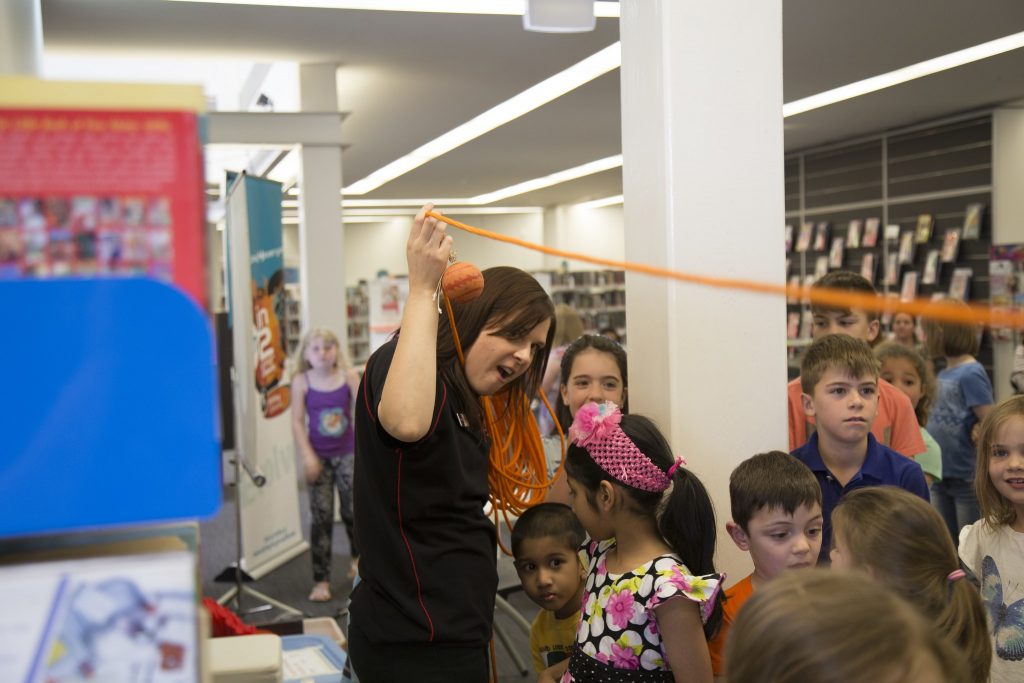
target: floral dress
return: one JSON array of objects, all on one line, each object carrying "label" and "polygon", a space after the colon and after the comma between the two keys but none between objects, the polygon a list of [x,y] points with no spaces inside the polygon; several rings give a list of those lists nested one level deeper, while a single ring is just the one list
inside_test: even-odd
[{"label": "floral dress", "polygon": [[664,657],[654,611],[659,604],[672,598],[685,597],[700,604],[702,621],[707,621],[720,587],[719,575],[692,576],[676,554],[661,555],[624,574],[609,574],[606,565],[608,553],[615,545],[614,538],[599,543],[591,541],[581,553],[588,569],[575,645],[567,671],[561,679],[561,683],[589,681],[630,681],[638,683],[669,681],[674,680]]}]

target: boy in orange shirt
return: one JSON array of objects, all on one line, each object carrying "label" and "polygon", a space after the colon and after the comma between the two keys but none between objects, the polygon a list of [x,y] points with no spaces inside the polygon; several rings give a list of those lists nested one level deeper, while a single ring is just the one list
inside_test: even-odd
[{"label": "boy in orange shirt", "polygon": [[740,464],[731,474],[729,487],[732,519],[725,527],[729,535],[740,549],[750,553],[754,568],[753,573],[725,591],[726,599],[723,604],[723,621],[717,636],[709,642],[713,673],[717,677],[725,675],[724,651],[729,629],[740,609],[756,588],[788,569],[814,567],[820,551],[822,524],[822,493],[817,481],[808,468],[787,453],[772,451],[751,457]]},{"label": "boy in orange shirt", "polygon": [[[878,442],[905,456],[912,458],[919,454],[925,453],[927,449],[921,436],[914,409],[907,396],[887,381],[878,379],[878,410],[872,431]],[[836,309],[814,304],[812,308],[813,319],[812,336],[815,340],[828,334],[845,334],[873,345],[880,334],[880,322],[877,312],[854,308]],[[814,420],[804,413],[801,398],[801,384],[799,376],[788,384],[789,447],[791,451],[805,444],[814,429]],[[817,281],[812,287],[878,296],[877,292],[868,280],[856,273],[845,271],[832,271]]]}]

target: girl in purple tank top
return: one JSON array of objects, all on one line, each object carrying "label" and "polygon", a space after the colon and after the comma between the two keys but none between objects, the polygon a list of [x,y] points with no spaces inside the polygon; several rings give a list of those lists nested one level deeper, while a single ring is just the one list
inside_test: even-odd
[{"label": "girl in purple tank top", "polygon": [[296,373],[292,379],[292,430],[302,460],[309,491],[311,511],[311,527],[310,538],[314,585],[308,599],[317,602],[331,601],[330,580],[334,510],[334,488],[338,491],[341,504],[340,513],[350,541],[352,560],[349,575],[354,575],[358,554],[353,532],[352,493],[354,449],[353,404],[359,380],[358,373],[348,365],[335,334],[327,329],[313,329],[304,337],[297,354]]}]

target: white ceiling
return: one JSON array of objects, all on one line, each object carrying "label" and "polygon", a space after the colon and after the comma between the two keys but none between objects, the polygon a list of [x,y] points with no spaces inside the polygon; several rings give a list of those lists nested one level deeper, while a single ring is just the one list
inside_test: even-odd
[{"label": "white ceiling", "polygon": [[[618,40],[616,19],[598,19],[596,31],[584,34],[540,34],[525,32],[518,17],[426,14],[166,2],[159,0],[41,0],[45,53],[131,58],[168,56],[261,62],[338,63],[339,108],[350,113],[343,125],[345,183],[353,182],[500,102]],[[1024,0],[784,0],[784,100],[788,101],[1024,30]],[[483,193],[621,152],[619,78],[616,70],[371,192],[361,198],[462,197]],[[1024,97],[1024,49],[786,119],[786,150],[793,150]],[[621,171],[615,170],[497,202],[515,206],[568,203],[621,193]],[[723,87],[743,87],[741,83],[723,83]]]}]

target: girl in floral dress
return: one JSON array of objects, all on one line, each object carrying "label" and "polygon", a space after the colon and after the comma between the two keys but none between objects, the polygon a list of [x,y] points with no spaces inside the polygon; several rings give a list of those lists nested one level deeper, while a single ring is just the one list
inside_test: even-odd
[{"label": "girl in floral dress", "polygon": [[588,403],[578,410],[570,432],[566,464],[573,509],[592,540],[586,547],[584,561],[589,566],[575,648],[561,682],[606,681],[711,683],[712,673],[706,641],[716,631],[721,619],[721,607],[717,599],[721,579],[712,566],[716,539],[714,513],[708,493],[694,474],[682,467],[684,460],[673,456],[669,444],[650,420],[639,415],[622,415],[614,403]]}]

